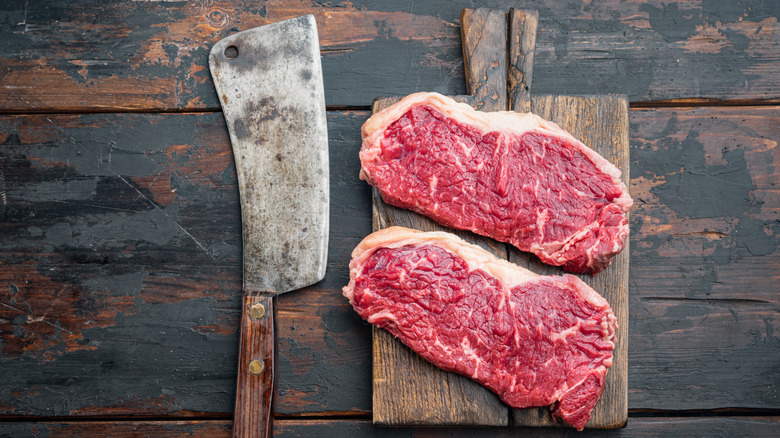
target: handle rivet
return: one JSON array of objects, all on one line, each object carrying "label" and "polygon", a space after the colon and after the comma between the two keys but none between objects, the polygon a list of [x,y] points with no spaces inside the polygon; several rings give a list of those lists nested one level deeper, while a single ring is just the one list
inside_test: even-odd
[{"label": "handle rivet", "polygon": [[260,359],[253,359],[249,364],[249,372],[252,374],[256,375],[262,373],[264,369],[264,361]]},{"label": "handle rivet", "polygon": [[265,315],[266,311],[265,307],[261,303],[257,303],[257,304],[252,305],[250,309],[250,314],[251,318],[256,319],[262,318]]}]

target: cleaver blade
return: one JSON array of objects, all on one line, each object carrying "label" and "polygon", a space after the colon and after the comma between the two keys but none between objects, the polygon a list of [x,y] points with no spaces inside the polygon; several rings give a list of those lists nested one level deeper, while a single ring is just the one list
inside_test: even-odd
[{"label": "cleaver blade", "polygon": [[321,280],[325,275],[329,226],[329,172],[326,115],[317,26],[313,15],[306,15],[237,33],[217,42],[210,52],[209,65],[229,132],[237,172],[242,218],[243,250],[243,299],[240,346],[233,434],[237,437],[271,436],[273,412],[275,345],[274,320],[276,295],[308,286]]}]

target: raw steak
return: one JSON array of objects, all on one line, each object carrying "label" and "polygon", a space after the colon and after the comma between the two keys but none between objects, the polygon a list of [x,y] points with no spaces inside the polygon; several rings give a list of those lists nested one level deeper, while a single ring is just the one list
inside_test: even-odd
[{"label": "raw steak", "polygon": [[440,368],[470,377],[494,392],[507,404],[516,408],[536,407],[552,405],[552,415],[581,430],[591,416],[591,412],[603,391],[607,369],[611,366],[615,339],[616,319],[606,300],[575,276],[539,276],[495,256],[448,233],[438,232],[426,233],[400,227],[392,227],[370,234],[353,251],[350,266],[350,283],[342,290],[360,316],[372,324],[387,330],[424,358]]},{"label": "raw steak", "polygon": [[556,125],[535,115],[504,111],[488,113],[475,111],[469,106],[435,93],[416,93],[372,116],[362,127],[361,170],[360,177],[376,188],[385,202],[423,214],[444,225],[467,230],[511,244],[524,251],[534,252],[544,263],[559,266],[570,272],[595,274],[609,265],[613,256],[621,251],[629,232],[627,213],[632,203],[619,169]]}]

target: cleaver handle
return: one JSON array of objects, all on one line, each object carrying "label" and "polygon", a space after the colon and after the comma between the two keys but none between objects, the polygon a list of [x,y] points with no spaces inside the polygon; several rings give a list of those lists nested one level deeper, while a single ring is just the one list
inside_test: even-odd
[{"label": "cleaver handle", "polygon": [[244,291],[240,337],[235,410],[233,426],[233,438],[267,438],[272,436],[273,428],[273,398],[275,391],[275,349],[276,339],[274,318],[275,314],[276,294],[261,292]]}]

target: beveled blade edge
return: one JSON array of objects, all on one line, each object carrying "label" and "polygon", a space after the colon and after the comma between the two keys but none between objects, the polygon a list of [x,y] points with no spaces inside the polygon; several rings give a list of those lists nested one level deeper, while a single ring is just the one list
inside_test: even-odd
[{"label": "beveled blade edge", "polygon": [[[312,14],[237,33],[217,42],[210,52],[209,65],[229,131],[237,172],[242,210],[244,289],[281,293],[302,288],[322,280],[326,270],[329,224],[329,178],[327,129],[323,82],[316,22]],[[225,49],[230,46],[238,47],[238,58],[226,58]]]}]

